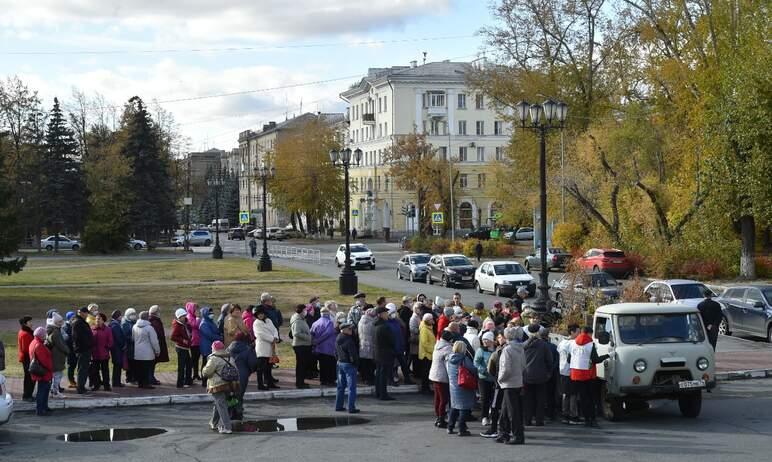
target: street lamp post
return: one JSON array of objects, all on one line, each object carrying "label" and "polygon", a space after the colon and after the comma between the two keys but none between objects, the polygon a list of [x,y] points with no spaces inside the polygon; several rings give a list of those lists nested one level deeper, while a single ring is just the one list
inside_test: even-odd
[{"label": "street lamp post", "polygon": [[[540,274],[539,295],[533,309],[538,312],[546,312],[550,304],[548,280],[548,271],[546,258],[547,248],[547,202],[546,179],[546,135],[548,130],[553,129],[562,130],[568,109],[567,104],[547,99],[542,105],[529,103],[525,101],[521,101],[516,105],[517,115],[523,129],[529,128],[539,133],[540,141],[540,156],[539,160],[540,176],[540,227],[539,231],[540,243]],[[527,119],[530,114],[530,124],[527,123]]]},{"label": "street lamp post", "polygon": [[216,213],[215,222],[215,246],[212,252],[212,257],[215,259],[223,259],[223,251],[220,245],[219,238],[219,216],[220,218],[219,199],[220,191],[223,184],[222,173],[218,171],[216,176],[212,177],[207,180],[207,184],[215,190],[215,215]]},{"label": "street lamp post", "polygon": [[264,162],[261,167],[255,167],[254,171],[256,176],[261,179],[262,185],[262,253],[258,262],[257,268],[259,272],[263,272],[272,271],[272,261],[268,252],[267,243],[267,180],[275,177],[275,167],[268,167]]},{"label": "street lamp post", "polygon": [[339,151],[334,149],[329,151],[330,159],[333,165],[341,165],[344,171],[345,231],[346,240],[345,249],[345,260],[344,267],[339,278],[339,287],[341,295],[353,295],[357,293],[358,289],[358,284],[357,277],[351,266],[350,253],[350,204],[349,181],[349,169],[351,165],[359,165],[362,155],[361,149],[354,150],[352,159],[352,151],[349,147]]}]

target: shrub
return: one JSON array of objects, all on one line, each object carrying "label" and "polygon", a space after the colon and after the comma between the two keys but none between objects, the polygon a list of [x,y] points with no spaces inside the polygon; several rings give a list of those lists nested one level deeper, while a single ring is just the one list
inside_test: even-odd
[{"label": "shrub", "polygon": [[647,274],[647,258],[640,254],[633,252],[625,252],[626,257],[631,263],[633,267],[633,270],[639,274]]},{"label": "shrub", "polygon": [[425,238],[419,235],[417,235],[407,240],[408,244],[407,248],[412,252],[430,252],[430,242]]},{"label": "shrub", "polygon": [[772,256],[758,256],[755,258],[755,262],[756,274],[757,278],[768,278],[772,277]]},{"label": "shrub", "polygon": [[452,253],[463,253],[464,245],[465,241],[459,240],[454,240],[456,241],[451,241],[449,248],[449,252]]},{"label": "shrub", "polygon": [[434,239],[430,241],[430,253],[435,254],[450,253],[450,249],[451,243],[448,239],[440,238],[438,239]]},{"label": "shrub", "polygon": [[720,262],[714,259],[691,259],[683,262],[678,269],[677,274],[679,276],[701,280],[708,280],[717,279],[723,276],[723,268]]},{"label": "shrub", "polygon": [[561,223],[555,226],[552,237],[552,241],[555,246],[564,248],[570,251],[574,251],[581,248],[586,233],[583,229],[581,225],[573,223]]},{"label": "shrub", "polygon": [[630,281],[630,283],[624,286],[620,299],[621,302],[649,302],[649,297],[644,292],[645,284],[636,271]]}]

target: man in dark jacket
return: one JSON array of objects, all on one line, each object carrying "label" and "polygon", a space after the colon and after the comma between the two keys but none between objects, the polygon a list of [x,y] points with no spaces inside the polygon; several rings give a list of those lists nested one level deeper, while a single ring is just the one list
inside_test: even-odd
[{"label": "man in dark jacket", "polygon": [[72,326],[72,335],[73,349],[77,357],[77,393],[82,394],[86,393],[86,381],[89,375],[90,364],[93,345],[93,335],[90,327],[86,321],[89,311],[87,307],[81,307]]},{"label": "man in dark jacket", "polygon": [[549,340],[550,329],[543,328],[539,330],[539,335],[546,344],[552,355],[553,365],[550,378],[546,385],[546,414],[550,421],[555,421],[557,418],[557,413],[560,401],[558,395],[558,383],[560,375],[559,368],[560,356],[556,345]]},{"label": "man in dark jacket", "polygon": [[524,347],[526,362],[524,377],[525,391],[523,402],[525,403],[524,418],[526,425],[533,425],[532,421],[535,417],[535,426],[544,426],[544,420],[546,401],[546,385],[550,379],[553,369],[553,355],[546,343],[539,335],[541,327],[537,324],[530,324],[527,329],[527,334],[529,338]]},{"label": "man in dark jacket", "polygon": [[274,305],[274,299],[271,294],[266,292],[261,294],[260,300],[260,304],[256,309],[262,307],[265,312],[267,318],[270,319],[277,331],[279,331],[284,322],[282,313]]},{"label": "man in dark jacket", "polygon": [[697,307],[700,313],[708,335],[708,339],[714,350],[716,349],[719,326],[723,316],[720,304],[712,299],[713,293],[708,289],[706,289],[704,295],[706,299],[699,303]]},{"label": "man in dark jacket", "polygon": [[388,401],[394,400],[394,398],[388,395],[387,386],[391,377],[393,364],[394,364],[396,348],[394,334],[387,321],[389,316],[388,309],[384,307],[380,307],[376,309],[377,319],[374,324],[374,360],[376,364],[376,397],[381,400]]},{"label": "man in dark jacket", "polygon": [[358,344],[355,340],[353,334],[353,323],[345,322],[339,326],[341,332],[336,339],[337,377],[336,406],[335,410],[340,412],[346,410],[343,406],[343,402],[346,388],[348,388],[348,413],[353,414],[361,412],[356,408],[357,386],[357,369],[359,357],[358,350]]},{"label": "man in dark jacket", "polygon": [[156,367],[158,363],[169,362],[169,356],[165,330],[160,314],[160,307],[157,305],[153,305],[149,310],[149,323],[156,333],[159,342],[160,352],[158,356],[153,363],[151,367],[151,374],[150,381],[151,385],[159,385],[161,384],[155,376]]}]

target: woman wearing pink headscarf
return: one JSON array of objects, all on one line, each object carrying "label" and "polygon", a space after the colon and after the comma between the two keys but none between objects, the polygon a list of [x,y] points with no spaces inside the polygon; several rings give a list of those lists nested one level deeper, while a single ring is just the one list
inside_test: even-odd
[{"label": "woman wearing pink headscarf", "polygon": [[187,302],[185,306],[187,317],[188,325],[191,331],[191,348],[192,380],[197,381],[202,379],[199,374],[200,350],[200,336],[199,332],[200,320],[197,315],[198,309],[198,305],[193,302]]}]

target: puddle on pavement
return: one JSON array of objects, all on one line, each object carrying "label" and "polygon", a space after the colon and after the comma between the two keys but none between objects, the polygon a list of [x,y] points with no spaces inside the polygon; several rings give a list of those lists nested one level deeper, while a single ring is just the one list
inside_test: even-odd
[{"label": "puddle on pavement", "polygon": [[58,440],[66,442],[106,442],[123,441],[146,438],[162,434],[167,432],[167,430],[158,428],[127,428],[123,429],[117,428],[110,428],[110,429],[87,431],[72,433],[68,433],[57,436]]},{"label": "puddle on pavement", "polygon": [[234,432],[256,432],[260,433],[273,432],[291,432],[329,428],[364,424],[369,422],[369,420],[361,417],[302,417],[300,418],[292,418],[265,420],[234,422],[232,428]]}]

